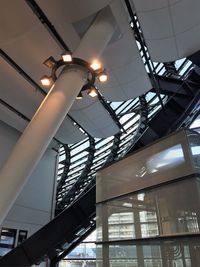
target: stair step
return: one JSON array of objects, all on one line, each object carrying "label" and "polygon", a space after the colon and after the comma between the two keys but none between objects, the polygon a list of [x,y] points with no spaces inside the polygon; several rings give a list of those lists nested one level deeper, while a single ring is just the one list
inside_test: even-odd
[{"label": "stair step", "polygon": [[193,97],[195,93],[198,89],[199,87],[200,89],[200,85],[197,85],[197,84],[190,81],[186,81],[188,82],[184,82],[182,86],[182,88],[186,95]]},{"label": "stair step", "polygon": [[200,72],[199,74],[194,70],[193,70],[187,80],[193,82],[197,84],[200,84]]}]

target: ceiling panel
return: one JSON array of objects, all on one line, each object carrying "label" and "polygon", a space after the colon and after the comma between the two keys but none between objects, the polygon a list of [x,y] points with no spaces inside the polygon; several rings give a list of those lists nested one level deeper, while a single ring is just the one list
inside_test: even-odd
[{"label": "ceiling panel", "polygon": [[[7,39],[0,42],[1,48],[29,75],[36,81],[39,82],[40,78],[44,73],[48,73],[49,71],[46,66],[42,64],[48,57],[53,55],[56,59],[59,57],[62,51],[49,33],[44,26],[34,14],[30,8],[25,1],[5,1],[4,6],[10,9],[11,16],[9,16],[10,20],[8,24],[5,14],[4,16],[4,10],[0,9],[0,16],[3,24],[9,25],[9,28],[7,30]],[[28,25],[27,27],[23,27],[20,31],[21,25]]]},{"label": "ceiling panel", "polygon": [[78,45],[80,41],[80,38],[76,31],[71,22],[69,22],[67,15],[67,13],[70,13],[69,8],[67,8],[67,5],[69,5],[69,1],[65,1],[58,0],[60,1],[47,0],[49,1],[43,0],[38,0],[37,2],[40,7],[46,15],[51,22],[66,44],[72,51],[74,51]]},{"label": "ceiling panel", "polygon": [[64,143],[71,144],[78,142],[86,138],[86,135],[82,132],[80,130],[77,125],[75,126],[68,116],[66,116],[63,122],[57,132],[55,136],[58,140]]},{"label": "ceiling panel", "polygon": [[167,62],[186,57],[199,50],[200,44],[200,15],[199,17],[200,4],[200,0],[164,0],[160,1],[156,0],[147,1],[143,0],[132,0],[135,5],[143,33],[152,59],[154,61]]},{"label": "ceiling panel", "polygon": [[130,27],[127,14],[121,1],[114,1],[111,6],[111,9],[120,28],[121,33],[118,37],[118,39],[108,45],[108,46],[103,53],[102,57],[102,61],[107,70],[109,74],[109,78],[107,83],[103,84],[97,84],[101,92],[107,100],[116,101],[121,101],[130,99],[138,96],[146,92],[151,89],[151,84],[147,74],[141,58],[139,52],[133,33]]},{"label": "ceiling panel", "polygon": [[4,45],[8,44],[22,37],[29,32],[31,32],[35,27],[35,21],[31,11],[27,9],[26,11],[24,8],[26,6],[25,1],[13,1],[1,0],[0,19],[1,25],[1,29],[0,42],[1,46]]},{"label": "ceiling panel", "polygon": [[[157,9],[152,11],[146,12],[141,12],[139,15],[139,21],[140,21],[145,39],[149,40],[150,39],[163,39],[168,38],[173,35],[173,27],[171,23],[171,18],[167,8],[163,8],[161,9]],[[142,26],[145,25],[145,27]],[[159,27],[158,25],[159,22]]]},{"label": "ceiling panel", "polygon": [[149,1],[143,0],[134,0],[134,2],[137,8],[137,11],[142,12],[148,11],[156,9],[160,9],[166,7],[167,5],[166,0],[147,0]]},{"label": "ceiling panel", "polygon": [[34,88],[13,68],[6,62],[5,63],[4,59],[0,58],[0,98],[29,118],[31,118],[39,106],[42,101],[44,97],[43,96],[39,91]]},{"label": "ceiling panel", "polygon": [[100,0],[102,1],[96,0],[72,0],[47,0],[49,1],[43,0],[37,0],[37,2],[47,13],[51,18],[56,16],[60,16],[62,18],[67,22],[73,23],[74,22],[80,20],[93,14],[97,12],[106,6],[112,1],[110,0]]},{"label": "ceiling panel", "polygon": [[4,122],[10,126],[16,129],[20,132],[23,132],[25,128],[28,124],[28,121],[25,120],[18,115],[1,104],[0,105],[0,120]]},{"label": "ceiling panel", "polygon": [[101,138],[105,138],[115,134],[120,131],[119,130],[119,129],[107,111],[98,100],[97,97],[91,98],[93,97],[88,96],[86,92],[83,93],[83,98],[80,100],[76,100],[73,105],[69,113],[88,133],[94,137]]}]

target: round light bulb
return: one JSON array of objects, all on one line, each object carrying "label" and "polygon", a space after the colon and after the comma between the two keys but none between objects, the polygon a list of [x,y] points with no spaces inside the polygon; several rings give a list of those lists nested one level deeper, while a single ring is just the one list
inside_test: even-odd
[{"label": "round light bulb", "polygon": [[47,75],[43,75],[45,76],[41,77],[41,79],[40,79],[43,86],[50,86],[51,84],[51,80]]},{"label": "round light bulb", "polygon": [[62,54],[62,58],[64,62],[71,62],[72,60],[72,56],[70,52],[68,51]]},{"label": "round light bulb", "polygon": [[98,78],[101,83],[102,81],[102,83],[107,81],[108,79],[108,75],[104,72],[103,72],[99,74]]},{"label": "round light bulb", "polygon": [[90,95],[92,97],[96,97],[98,94],[97,89],[95,87],[91,87],[89,90],[88,95]]},{"label": "round light bulb", "polygon": [[96,60],[95,61],[94,60],[90,66],[92,69],[96,71],[97,70],[101,68],[101,64]]}]

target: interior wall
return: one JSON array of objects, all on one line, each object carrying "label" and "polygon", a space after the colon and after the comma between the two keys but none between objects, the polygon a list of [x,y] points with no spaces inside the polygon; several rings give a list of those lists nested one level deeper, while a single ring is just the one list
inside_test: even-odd
[{"label": "interior wall", "polygon": [[[21,192],[7,216],[2,226],[7,228],[11,228],[19,230],[28,230],[28,236],[32,235],[35,232],[48,222],[52,218],[53,214],[54,206],[54,194],[56,173],[57,163],[57,153],[50,148],[48,148],[38,165]],[[20,135],[18,131],[11,127],[0,121],[0,167],[9,155],[10,152]]]}]

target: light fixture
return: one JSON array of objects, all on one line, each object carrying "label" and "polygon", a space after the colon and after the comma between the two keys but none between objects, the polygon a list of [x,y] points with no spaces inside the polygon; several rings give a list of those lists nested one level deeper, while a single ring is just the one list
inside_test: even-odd
[{"label": "light fixture", "polygon": [[45,75],[41,77],[40,80],[43,86],[50,86],[52,84],[52,80],[50,76],[49,78],[47,75]]},{"label": "light fixture", "polygon": [[106,72],[104,71],[103,71],[99,73],[98,78],[101,83],[102,81],[102,83],[107,81],[108,80],[108,76]]},{"label": "light fixture", "polygon": [[76,98],[77,99],[82,99],[83,97],[82,93],[80,91]]},{"label": "light fixture", "polygon": [[98,92],[96,88],[92,86],[89,90],[88,92],[88,96],[89,95],[92,97],[96,97],[98,94]]},{"label": "light fixture", "polygon": [[49,76],[45,75],[40,78],[41,82],[43,86],[50,86],[54,85],[57,79],[57,72],[59,68],[64,66],[68,66],[68,68],[76,66],[80,67],[85,69],[87,76],[85,80],[85,83],[76,97],[76,99],[82,99],[83,97],[82,91],[87,91],[85,92],[92,97],[96,97],[96,96],[100,97],[100,95],[98,91],[95,86],[95,83],[97,79],[102,83],[107,81],[108,77],[107,73],[106,73],[105,69],[102,68],[100,63],[98,60],[94,60],[91,64],[83,59],[74,57],[72,59],[72,53],[68,50],[62,54],[60,59],[56,60],[51,56],[46,60],[45,60],[43,64],[51,69],[51,73]]},{"label": "light fixture", "polygon": [[70,51],[66,51],[61,55],[62,57],[63,62],[72,62],[72,55]]},{"label": "light fixture", "polygon": [[53,68],[53,67],[56,63],[55,59],[51,56],[42,63],[49,68]]},{"label": "light fixture", "polygon": [[101,68],[101,64],[96,60],[94,60],[90,66],[94,71],[95,69],[95,71],[100,69]]}]

